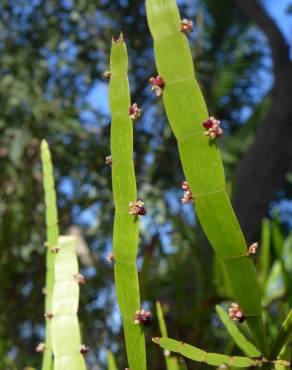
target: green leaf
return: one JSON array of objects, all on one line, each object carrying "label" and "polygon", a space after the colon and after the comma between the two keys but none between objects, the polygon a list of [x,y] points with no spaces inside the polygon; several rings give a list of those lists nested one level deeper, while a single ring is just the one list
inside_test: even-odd
[{"label": "green leaf", "polygon": [[115,214],[113,240],[115,281],[118,302],[123,321],[128,361],[131,370],[146,370],[146,357],[145,342],[143,330],[140,326],[134,323],[135,312],[141,309],[138,278],[136,262],[137,256],[139,223],[137,218],[129,214],[128,204],[137,200],[137,193],[133,159],[133,124],[129,116],[129,108],[131,104],[127,74],[128,64],[127,50],[121,34],[119,39],[113,43],[111,51],[110,64],[111,77],[110,82],[111,139],[112,163],[112,183],[115,208]]},{"label": "green leaf", "polygon": [[239,348],[241,348],[246,355],[250,357],[259,357],[261,353],[258,350],[242,333],[235,324],[229,317],[228,315],[223,308],[218,305],[216,305],[216,310],[223,324],[230,335]]},{"label": "green leaf", "polygon": [[75,370],[86,370],[84,356],[80,353],[81,343],[81,338],[79,324],[77,315],[79,302],[79,285],[75,277],[78,273],[78,263],[76,254],[77,240],[75,236],[59,236],[57,247],[60,249],[56,254],[55,263],[55,284],[53,292],[52,311],[53,316],[51,320],[52,324],[52,345],[54,357],[54,370],[62,370],[66,369]]},{"label": "green leaf", "polygon": [[[55,255],[50,252],[50,248],[55,247],[57,244],[59,233],[57,210],[55,184],[53,174],[53,169],[50,151],[47,143],[44,139],[41,144],[41,156],[43,171],[43,183],[45,199],[46,213],[46,231],[47,235],[46,264],[46,284],[45,307],[45,313],[52,313],[52,296],[55,278],[54,275],[54,265]],[[46,319],[46,331],[45,348],[42,367],[42,370],[51,370],[53,365],[52,356],[51,331],[51,321]]]},{"label": "green leaf", "polygon": [[108,370],[118,370],[116,364],[114,356],[112,352],[111,351],[107,351],[107,356],[108,366]]},{"label": "green leaf", "polygon": [[146,0],[146,9],[148,22],[153,39],[158,72],[165,82],[163,94],[163,100],[167,116],[174,134],[178,142],[179,153],[185,175],[195,199],[196,211],[201,224],[211,244],[222,260],[238,304],[240,305],[245,315],[250,329],[258,346],[264,355],[268,354],[265,334],[261,314],[260,292],[253,263],[247,253],[247,245],[225,189],[225,177],[222,161],[216,143],[204,135],[203,121],[209,117],[205,102],[198,84],[195,78],[192,56],[185,36],[180,30],[180,19],[178,9],[175,0]]}]

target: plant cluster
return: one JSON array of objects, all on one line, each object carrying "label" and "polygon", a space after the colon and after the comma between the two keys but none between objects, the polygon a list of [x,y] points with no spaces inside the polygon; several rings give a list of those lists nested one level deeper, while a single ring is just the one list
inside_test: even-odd
[{"label": "plant cluster", "polygon": [[[152,341],[163,348],[167,370],[186,369],[185,363],[171,353],[177,353],[189,359],[218,367],[257,367],[282,369],[291,366],[287,354],[292,331],[292,315],[291,310],[279,330],[275,340],[271,343],[266,332],[262,315],[263,277],[257,278],[253,258],[259,248],[256,242],[248,247],[227,193],[223,165],[216,141],[223,133],[219,120],[209,115],[200,89],[195,76],[192,57],[185,34],[193,31],[193,22],[185,19],[181,20],[175,0],[146,0],[147,19],[153,39],[158,75],[149,79],[153,92],[158,98],[162,98],[171,129],[177,141],[181,161],[186,179],[181,186],[184,192],[182,203],[194,202],[197,215],[208,239],[215,251],[230,285],[234,299],[228,313],[220,306],[216,306],[216,311],[227,330],[245,356],[232,356],[208,352],[183,342],[168,338],[161,305],[157,301],[157,314],[162,337],[154,337]],[[144,328],[152,323],[153,315],[141,306],[137,266],[137,258],[139,231],[139,218],[145,216],[147,209],[138,195],[133,158],[133,122],[139,118],[142,112],[136,103],[131,102],[128,78],[128,56],[123,34],[117,40],[113,39],[110,60],[110,68],[104,75],[109,81],[111,121],[111,154],[106,157],[106,164],[111,167],[113,195],[115,210],[113,237],[113,250],[106,259],[114,265],[115,284],[118,302],[122,318],[129,366],[131,370],[147,370]],[[74,370],[85,369],[84,357],[90,350],[81,340],[77,314],[79,295],[79,285],[86,281],[78,271],[75,237],[59,236],[56,198],[51,160],[47,144],[43,140],[42,147],[47,233],[47,275],[45,292],[46,302],[46,342],[38,346],[38,351],[44,352],[43,370]],[[238,326],[246,322],[253,341],[248,340]],[[109,369],[117,369],[113,356],[109,351],[108,356]],[[265,266],[265,254],[262,260]]]}]

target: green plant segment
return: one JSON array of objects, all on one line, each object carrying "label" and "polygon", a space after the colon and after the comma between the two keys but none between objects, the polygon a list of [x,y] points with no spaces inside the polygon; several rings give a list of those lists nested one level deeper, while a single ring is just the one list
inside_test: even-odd
[{"label": "green plant segment", "polygon": [[[258,358],[253,358],[237,356],[230,356],[214,353],[208,353],[196,347],[172,339],[166,338],[153,338],[152,340],[161,347],[167,350],[178,353],[192,360],[205,363],[209,365],[215,366],[226,365],[231,367],[235,367],[244,368],[254,366],[259,366],[264,363],[268,363],[268,361],[264,359]],[[276,364],[280,364],[284,366],[289,367],[290,363],[284,360],[277,360],[275,361],[271,361],[271,363]]]},{"label": "green plant segment", "polygon": [[274,358],[278,356],[285,344],[286,342],[289,346],[289,341],[291,341],[292,339],[292,310],[291,308],[286,318],[281,326],[280,330],[277,337],[272,345],[271,354],[272,358]]},{"label": "green plant segment", "polygon": [[252,357],[259,357],[260,353],[254,345],[249,341],[248,341],[238,328],[230,318],[223,308],[218,305],[217,304],[216,309],[217,313],[226,329],[237,345],[247,356]]},{"label": "green plant segment", "polygon": [[117,41],[113,41],[110,60],[110,70],[111,74],[110,85],[111,134],[112,174],[112,182],[115,210],[113,242],[115,281],[118,302],[122,317],[129,365],[131,370],[146,370],[146,355],[144,334],[141,326],[134,323],[135,312],[140,309],[140,299],[138,277],[136,263],[138,243],[139,222],[137,216],[129,215],[129,209],[128,204],[137,200],[137,193],[133,157],[133,123],[129,116],[129,108],[131,104],[127,74],[128,62],[126,47],[122,35]]},{"label": "green plant segment", "polygon": [[52,332],[52,345],[54,357],[54,370],[62,370],[66,369],[75,370],[86,370],[84,358],[81,352],[81,340],[79,324],[77,315],[79,300],[78,263],[76,254],[77,240],[75,236],[60,236],[57,245],[58,251],[55,258],[55,284],[53,292],[52,311],[53,317],[51,318]]},{"label": "green plant segment", "polygon": [[113,354],[111,351],[108,351],[107,354],[108,370],[118,370],[117,368]]},{"label": "green plant segment", "polygon": [[[55,255],[49,250],[57,245],[59,233],[55,186],[53,174],[53,168],[49,148],[47,143],[44,139],[41,144],[41,156],[43,171],[43,184],[45,197],[46,215],[47,244],[46,257],[46,273],[45,306],[45,313],[52,313],[52,296],[54,284],[54,265]],[[51,321],[46,319],[46,333],[45,348],[42,367],[42,370],[51,370],[53,365],[52,355],[51,332]]]},{"label": "green plant segment", "polygon": [[269,219],[263,219],[262,224],[261,246],[260,263],[260,272],[259,279],[262,289],[262,291],[264,291],[265,285],[267,278],[270,266],[271,242],[271,232],[270,223]]},{"label": "green plant segment", "polygon": [[[160,302],[156,302],[156,308],[159,325],[161,333],[164,338],[166,338],[168,337],[166,324],[165,323],[163,312]],[[165,353],[165,358],[166,366],[167,370],[179,370],[178,359],[175,357],[169,355],[172,353]]]},{"label": "green plant segment", "polygon": [[179,151],[184,172],[195,199],[196,211],[202,226],[211,244],[222,261],[237,301],[243,311],[257,346],[265,356],[268,356],[266,340],[261,314],[260,290],[257,282],[255,268],[251,259],[247,254],[247,245],[225,189],[225,177],[222,161],[216,143],[204,135],[204,129],[202,124],[209,116],[203,97],[195,77],[192,58],[186,37],[181,31],[179,11],[175,0],[146,0],[146,9],[149,26],[153,37],[157,68],[160,76],[164,79],[165,85],[163,93],[164,106],[173,132],[178,142]]}]

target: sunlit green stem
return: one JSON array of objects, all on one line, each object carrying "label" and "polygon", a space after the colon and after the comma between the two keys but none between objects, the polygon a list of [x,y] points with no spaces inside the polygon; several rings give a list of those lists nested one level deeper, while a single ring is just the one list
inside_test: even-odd
[{"label": "sunlit green stem", "polygon": [[[47,142],[42,139],[41,148],[41,156],[43,171],[43,184],[45,197],[46,215],[46,230],[47,234],[46,251],[46,286],[44,290],[45,296],[45,313],[52,313],[52,295],[54,284],[54,263],[55,255],[49,251],[52,247],[56,246],[59,234],[55,186],[51,156]],[[51,370],[53,367],[52,351],[51,336],[51,321],[46,319],[46,333],[44,357],[43,358],[42,370]]]},{"label": "sunlit green stem", "polygon": [[52,317],[46,319],[51,321],[52,329],[52,345],[54,357],[54,370],[86,370],[86,368],[83,354],[81,354],[81,338],[79,324],[77,315],[79,302],[78,263],[76,254],[77,240],[75,236],[61,236],[58,240],[55,262],[55,284],[53,292],[52,305]]},{"label": "sunlit green stem", "polygon": [[118,302],[122,317],[129,365],[130,370],[146,370],[146,355],[144,334],[141,326],[134,323],[135,312],[141,309],[137,268],[136,264],[138,243],[139,224],[137,216],[129,215],[129,202],[137,201],[137,193],[133,157],[133,123],[129,116],[129,109],[131,104],[128,79],[127,74],[128,60],[126,47],[122,35],[117,41],[113,40],[110,61],[110,100],[111,122],[111,143],[112,165],[112,182],[115,211],[113,240],[115,282]]}]

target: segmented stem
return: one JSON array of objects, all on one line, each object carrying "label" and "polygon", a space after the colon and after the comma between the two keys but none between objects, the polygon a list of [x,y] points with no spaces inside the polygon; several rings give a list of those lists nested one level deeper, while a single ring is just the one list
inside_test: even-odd
[{"label": "segmented stem", "polygon": [[137,256],[139,224],[137,216],[129,215],[129,202],[137,201],[137,193],[133,157],[133,124],[129,116],[129,108],[131,104],[127,74],[128,60],[126,47],[122,35],[117,41],[113,41],[110,60],[110,70],[111,74],[110,83],[111,136],[112,172],[112,182],[115,210],[113,241],[115,281],[118,302],[122,317],[129,365],[131,370],[146,370],[146,355],[144,334],[141,326],[134,323],[135,312],[140,309],[140,295],[136,262]]},{"label": "segmented stem", "polygon": [[76,254],[77,240],[75,236],[60,236],[57,245],[58,251],[55,258],[55,284],[53,292],[52,309],[52,318],[46,320],[51,320],[52,330],[52,345],[54,357],[54,370],[63,370],[67,369],[74,370],[86,370],[84,358],[81,352],[81,338],[79,324],[77,315],[79,302],[79,284],[76,278],[78,274],[78,263]]},{"label": "segmented stem", "polygon": [[159,338],[155,337],[157,338],[152,338],[153,342],[157,344],[161,347],[170,351],[178,353],[190,359],[198,362],[202,362],[212,366],[226,365],[231,367],[248,368],[246,367],[259,366],[270,363],[273,364],[279,364],[286,367],[290,366],[290,361],[281,360],[269,361],[263,358],[254,358],[238,356],[230,356],[214,353],[209,353],[196,347],[186,344],[182,342],[167,338]]},{"label": "segmented stem", "polygon": [[[57,242],[59,234],[56,195],[51,156],[47,142],[42,139],[41,148],[41,156],[43,171],[43,184],[45,197],[46,215],[46,231],[47,237],[46,248],[46,286],[44,290],[45,296],[45,313],[50,314],[52,311],[52,296],[55,278],[54,275],[54,263],[55,255],[49,250],[58,244]],[[46,331],[45,348],[42,366],[42,370],[51,370],[53,366],[51,336],[51,321],[46,319]]]},{"label": "segmented stem", "polygon": [[156,62],[159,75],[164,79],[165,85],[163,93],[163,101],[170,125],[178,143],[179,152],[184,172],[195,200],[196,212],[203,228],[211,244],[222,261],[237,301],[243,311],[250,329],[258,347],[264,355],[268,356],[267,344],[261,314],[260,290],[257,282],[255,268],[253,263],[247,252],[247,245],[229,199],[226,189],[224,170],[220,154],[215,142],[205,135],[203,123],[209,116],[201,91],[195,78],[193,63],[189,46],[185,35],[181,32],[179,11],[175,0],[146,0],[146,7],[148,23],[154,40]]}]

